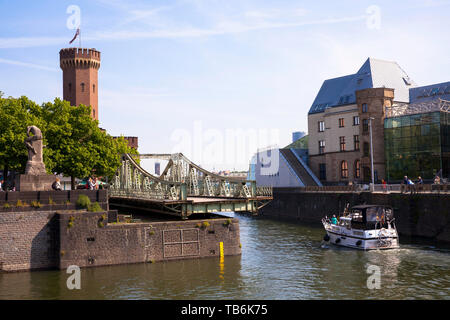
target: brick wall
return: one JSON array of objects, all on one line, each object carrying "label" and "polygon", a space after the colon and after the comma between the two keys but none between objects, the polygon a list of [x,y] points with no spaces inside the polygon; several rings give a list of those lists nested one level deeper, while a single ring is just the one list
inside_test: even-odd
[{"label": "brick wall", "polygon": [[52,268],[58,266],[58,257],[59,233],[58,229],[59,225],[54,212],[46,211],[42,212],[36,212],[0,213],[0,271],[15,271],[33,269]]}]

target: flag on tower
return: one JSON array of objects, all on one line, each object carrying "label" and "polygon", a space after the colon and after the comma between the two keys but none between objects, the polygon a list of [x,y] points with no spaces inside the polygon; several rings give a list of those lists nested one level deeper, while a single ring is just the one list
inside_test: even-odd
[{"label": "flag on tower", "polygon": [[73,40],[74,42],[75,40],[80,33],[80,29],[78,28],[75,35],[71,41],[70,40],[69,44],[72,44]]}]

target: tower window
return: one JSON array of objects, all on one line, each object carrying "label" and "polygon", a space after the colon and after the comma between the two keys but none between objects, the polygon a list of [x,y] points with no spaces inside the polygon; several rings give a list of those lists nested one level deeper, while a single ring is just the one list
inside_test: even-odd
[{"label": "tower window", "polygon": [[72,88],[72,84],[70,83],[69,82],[68,87],[69,92],[71,92]]},{"label": "tower window", "polygon": [[343,151],[345,151],[345,136],[341,136],[340,138],[339,136],[340,145],[340,149],[341,153]]},{"label": "tower window", "polygon": [[363,119],[363,132],[365,133],[369,131],[369,123],[368,119]]},{"label": "tower window", "polygon": [[323,154],[325,151],[325,142],[326,141],[322,140],[320,141],[319,142],[319,154]]},{"label": "tower window", "polygon": [[83,83],[81,83],[81,92],[84,92],[85,90],[85,84]]},{"label": "tower window", "polygon": [[324,132],[325,130],[325,125],[324,121],[319,121],[318,124],[318,131],[320,132]]},{"label": "tower window", "polygon": [[341,178],[345,179],[348,178],[348,164],[346,160],[343,160],[341,163]]},{"label": "tower window", "polygon": [[357,160],[355,162],[355,178],[360,178],[360,173],[361,167],[360,162],[361,161]]},{"label": "tower window", "polygon": [[322,180],[326,180],[326,164],[324,163],[320,163],[319,166],[319,179]]},{"label": "tower window", "polygon": [[96,90],[95,85],[95,84],[93,84],[93,93],[95,93],[95,88]]},{"label": "tower window", "polygon": [[93,109],[93,118],[97,117],[96,116],[96,111],[97,110]]},{"label": "tower window", "polygon": [[359,135],[354,135],[354,150],[357,151],[360,149]]},{"label": "tower window", "polygon": [[368,111],[368,107],[366,103],[363,103],[362,106],[362,113],[367,113]]}]

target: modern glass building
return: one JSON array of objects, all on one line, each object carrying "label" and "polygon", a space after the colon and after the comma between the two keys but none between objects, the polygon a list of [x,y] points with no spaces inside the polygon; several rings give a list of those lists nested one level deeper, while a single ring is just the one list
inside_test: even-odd
[{"label": "modern glass building", "polygon": [[450,122],[450,104],[442,99],[424,104],[415,104],[389,108],[386,113],[386,117],[384,121],[385,154],[386,166],[386,176],[388,181],[400,180],[406,175],[413,180],[420,176],[424,179],[433,179],[437,173],[443,178],[449,178],[450,172],[450,134],[449,130]]}]

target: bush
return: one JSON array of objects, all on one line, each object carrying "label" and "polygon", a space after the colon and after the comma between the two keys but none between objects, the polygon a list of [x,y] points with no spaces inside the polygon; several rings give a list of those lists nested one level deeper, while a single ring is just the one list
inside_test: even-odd
[{"label": "bush", "polygon": [[91,203],[91,202],[88,196],[84,195],[80,195],[77,200],[76,204],[78,208],[82,208],[87,209],[90,207]]},{"label": "bush", "polygon": [[91,212],[98,212],[103,211],[103,210],[99,204],[98,202],[93,203],[95,204],[90,204],[88,207],[88,211]]}]

